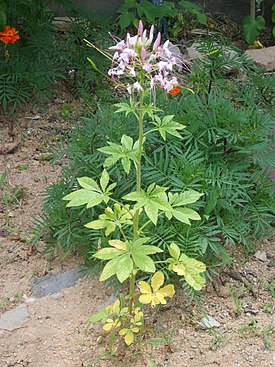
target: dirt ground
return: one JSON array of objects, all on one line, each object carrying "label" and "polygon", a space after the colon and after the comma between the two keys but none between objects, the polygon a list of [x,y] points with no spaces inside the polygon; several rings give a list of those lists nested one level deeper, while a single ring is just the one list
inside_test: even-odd
[{"label": "dirt ground", "polygon": [[[136,345],[128,349],[119,348],[113,357],[105,353],[106,342],[102,336],[102,325],[95,325],[87,331],[87,322],[90,315],[114,301],[113,291],[96,280],[80,279],[75,286],[62,290],[58,297],[49,296],[35,299],[31,292],[31,278],[67,271],[82,262],[80,258],[73,257],[51,261],[43,252],[44,242],[40,242],[38,248],[32,251],[30,227],[34,219],[41,211],[42,194],[45,187],[58,180],[60,165],[51,163],[45,159],[49,139],[59,133],[57,126],[62,129],[68,128],[66,120],[59,114],[65,104],[60,96],[53,104],[43,111],[37,109],[19,116],[16,129],[16,141],[21,141],[17,148],[12,140],[7,140],[7,125],[0,122],[0,145],[2,153],[11,149],[11,153],[0,155],[0,177],[4,170],[8,172],[7,180],[10,190],[21,190],[9,207],[8,213],[9,229],[5,225],[6,219],[4,202],[0,201],[0,315],[22,303],[26,303],[29,314],[28,322],[12,332],[0,330],[0,367],[22,366],[35,367],[118,367],[122,366],[149,367],[264,367],[275,366],[275,310],[271,286],[275,276],[274,268],[275,264],[274,239],[270,238],[264,239],[259,245],[259,249],[265,252],[267,259],[263,261],[253,256],[246,258],[241,254],[239,263],[235,262],[221,272],[220,276],[208,285],[201,300],[203,311],[214,318],[220,323],[220,327],[208,330],[203,329],[197,324],[203,317],[201,309],[194,303],[189,305],[187,297],[179,292],[173,301],[159,311],[147,309],[149,334],[140,342],[140,348]],[[251,283],[250,290],[244,287],[243,281]],[[158,338],[159,345],[152,345],[152,338]]]}]

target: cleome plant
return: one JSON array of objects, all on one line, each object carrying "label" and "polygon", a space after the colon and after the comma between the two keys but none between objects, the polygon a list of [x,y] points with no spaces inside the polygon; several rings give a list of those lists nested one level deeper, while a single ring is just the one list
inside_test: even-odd
[{"label": "cleome plant", "polygon": [[[93,257],[106,263],[100,276],[100,281],[105,281],[114,276],[121,283],[128,281],[129,286],[128,295],[120,295],[119,299],[90,318],[91,323],[102,321],[104,331],[111,333],[110,340],[114,340],[115,335],[121,335],[128,346],[132,344],[137,334],[144,329],[144,315],[142,309],[143,305],[149,304],[153,307],[160,304],[166,304],[168,299],[173,297],[175,292],[173,284],[165,284],[165,275],[170,272],[183,278],[194,290],[201,290],[205,284],[205,279],[202,274],[206,269],[205,264],[182,253],[176,242],[168,245],[169,258],[155,260],[153,255],[164,252],[161,248],[151,243],[151,238],[145,230],[151,226],[157,226],[160,218],[168,221],[173,218],[180,222],[190,225],[192,220],[200,220],[200,214],[185,205],[196,202],[203,194],[193,190],[174,193],[169,188],[152,183],[146,187],[142,181],[142,167],[146,145],[146,139],[149,134],[159,134],[165,142],[168,134],[181,139],[180,131],[185,127],[174,120],[174,115],[165,116],[162,110],[157,107],[156,89],[161,88],[165,93],[176,94],[181,91],[177,78],[172,73],[177,66],[177,61],[169,50],[167,42],[162,45],[160,32],[153,44],[154,32],[154,25],[147,34],[140,20],[137,36],[127,35],[126,40],[119,41],[115,46],[109,48],[115,52],[112,58],[113,65],[108,73],[110,78],[117,86],[126,90],[129,95],[129,103],[117,103],[115,112],[134,116],[137,128],[133,127],[133,137],[139,136],[135,142],[132,136],[123,135],[120,144],[109,142],[98,151],[107,155],[99,182],[89,177],[78,178],[79,189],[68,194],[62,199],[68,201],[67,208],[85,205],[87,209],[102,206],[102,212],[97,219],[93,220],[84,226],[92,230],[104,230],[108,245],[98,249]],[[127,175],[133,169],[136,179],[135,190],[125,194],[120,200],[116,198],[114,190],[117,184],[113,182],[109,173],[113,165],[119,166]],[[150,283],[139,279],[147,273],[151,276]],[[95,64],[89,60],[95,68]]]}]

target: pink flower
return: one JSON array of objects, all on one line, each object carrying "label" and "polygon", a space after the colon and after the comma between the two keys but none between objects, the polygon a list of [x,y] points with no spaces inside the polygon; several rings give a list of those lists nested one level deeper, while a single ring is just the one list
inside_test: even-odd
[{"label": "pink flower", "polygon": [[156,39],[153,45],[153,51],[156,51],[159,46],[160,46],[161,38],[161,34],[159,31]]},{"label": "pink flower", "polygon": [[[109,70],[108,74],[117,78],[126,77],[129,81],[126,86],[128,93],[140,92],[146,89],[155,89],[156,85],[159,85],[168,92],[172,91],[175,92],[179,84],[176,77],[172,75],[173,68],[177,65],[178,59],[173,54],[168,41],[166,41],[161,47],[161,35],[159,32],[154,43],[153,44],[154,32],[154,26],[151,26],[148,38],[147,35],[147,31],[143,26],[142,22],[140,20],[137,34],[133,36],[127,33],[125,41],[118,40],[117,45],[110,47],[111,50],[115,50],[113,61],[114,67]],[[138,80],[132,80],[138,76],[139,76]]]}]

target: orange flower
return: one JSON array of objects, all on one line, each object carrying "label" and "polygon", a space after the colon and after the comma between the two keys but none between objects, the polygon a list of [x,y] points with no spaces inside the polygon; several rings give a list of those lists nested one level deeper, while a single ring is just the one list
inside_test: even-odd
[{"label": "orange flower", "polygon": [[173,95],[176,94],[180,93],[180,88],[176,86],[174,86],[169,92],[169,94]]},{"label": "orange flower", "polygon": [[18,34],[18,31],[14,28],[9,27],[11,26],[6,26],[4,31],[2,32],[0,32],[0,40],[6,44],[10,43],[14,43],[20,38]]}]

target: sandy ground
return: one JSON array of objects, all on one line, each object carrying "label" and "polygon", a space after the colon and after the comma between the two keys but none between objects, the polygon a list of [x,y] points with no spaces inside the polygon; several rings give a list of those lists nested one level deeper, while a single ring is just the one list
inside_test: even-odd
[{"label": "sandy ground", "polygon": [[[8,171],[7,181],[12,189],[19,187],[25,192],[9,208],[9,225],[12,231],[6,231],[5,222],[5,208],[2,200],[0,205],[0,315],[22,303],[26,303],[29,314],[28,321],[20,328],[11,332],[4,330],[0,331],[0,367],[22,366],[37,367],[118,367],[122,366],[151,367],[204,367],[264,367],[275,366],[275,310],[270,285],[274,280],[274,240],[265,238],[259,246],[269,256],[266,262],[253,257],[244,261],[242,254],[240,263],[235,262],[217,277],[214,282],[208,285],[201,302],[205,313],[215,318],[221,324],[219,328],[204,331],[198,326],[198,322],[203,316],[198,306],[194,304],[189,305],[187,297],[180,292],[171,303],[159,311],[147,309],[148,322],[147,326],[150,331],[141,341],[139,346],[135,345],[128,349],[120,347],[114,355],[104,353],[109,341],[102,336],[102,325],[95,325],[87,331],[87,323],[90,315],[106,305],[114,302],[113,291],[96,280],[80,279],[75,286],[65,289],[56,297],[51,295],[33,300],[30,283],[32,278],[66,271],[81,263],[81,259],[72,256],[61,262],[59,258],[52,261],[42,252],[44,242],[40,242],[38,248],[32,251],[30,229],[34,219],[41,211],[42,194],[45,187],[58,179],[60,167],[40,159],[41,153],[47,152],[47,143],[56,125],[57,112],[50,109],[37,120],[30,120],[22,116],[18,119],[18,130],[21,135],[21,143],[13,153],[0,156],[0,176],[3,171]],[[232,269],[242,275],[253,287],[254,297],[251,291],[245,289],[242,283],[228,275]],[[7,129],[5,124],[0,124],[0,145],[13,143],[6,139]],[[152,338],[162,338],[163,345],[152,345]],[[26,170],[19,170],[20,165],[28,166]],[[229,288],[234,290],[235,296],[230,295]],[[28,115],[37,115],[37,110]]]}]

